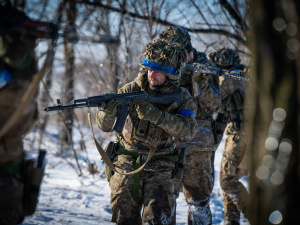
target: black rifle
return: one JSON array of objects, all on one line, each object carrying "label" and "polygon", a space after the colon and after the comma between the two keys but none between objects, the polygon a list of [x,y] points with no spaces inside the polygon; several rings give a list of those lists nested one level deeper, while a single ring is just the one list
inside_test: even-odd
[{"label": "black rifle", "polygon": [[224,69],[220,67],[208,64],[209,63],[203,63],[187,62],[189,63],[185,63],[182,67],[182,70],[187,70],[193,72],[191,73],[197,72],[213,76],[224,76],[230,79],[241,80],[247,81],[249,80],[241,70],[236,69],[230,70]]},{"label": "black rifle", "polygon": [[115,44],[120,44],[120,40],[111,36],[107,35],[99,35],[92,37],[79,36],[74,26],[67,25],[62,33],[59,32],[60,26],[54,23],[41,21],[32,20],[26,16],[20,13],[16,14],[10,13],[4,14],[0,13],[0,34],[5,33],[10,33],[8,32],[17,33],[23,35],[33,36],[33,37],[41,39],[56,39],[62,37],[71,42],[78,42],[79,40],[83,41],[96,43]]},{"label": "black rifle", "polygon": [[114,125],[113,130],[119,133],[121,133],[123,129],[127,115],[129,106],[131,105],[133,99],[137,99],[152,103],[154,104],[169,105],[176,102],[178,108],[182,103],[182,94],[179,92],[167,94],[163,94],[158,96],[151,96],[143,92],[129,92],[131,93],[115,94],[107,94],[96,96],[89,97],[81,99],[77,99],[73,100],[73,104],[69,105],[61,105],[60,99],[57,99],[57,106],[52,106],[44,108],[44,111],[55,111],[62,110],[79,108],[88,107],[99,107],[103,102],[106,103],[112,99],[118,101],[119,105],[117,111],[117,119]]}]

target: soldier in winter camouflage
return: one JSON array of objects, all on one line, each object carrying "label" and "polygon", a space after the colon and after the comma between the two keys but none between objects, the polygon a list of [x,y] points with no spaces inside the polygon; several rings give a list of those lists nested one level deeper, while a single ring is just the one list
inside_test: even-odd
[{"label": "soldier in winter camouflage", "polygon": [[[218,91],[219,83],[218,77],[209,77],[203,74],[198,73],[190,74],[190,72],[182,68],[181,84],[179,85],[189,91],[193,97],[196,107],[196,111],[195,115],[198,127],[195,137],[191,141],[183,143],[177,143],[182,147],[186,147],[187,151],[186,156],[186,161],[183,176],[183,191],[186,201],[189,205],[188,216],[188,224],[200,224],[207,225],[212,223],[212,217],[209,205],[210,195],[213,189],[214,183],[214,139],[212,127],[212,115],[220,109],[221,101]],[[184,45],[189,54],[189,61],[213,64],[206,58],[206,53],[198,52],[192,47],[190,36],[186,30],[178,27],[171,27],[159,35],[161,39],[170,43],[174,43],[178,42]],[[200,89],[203,94],[196,93],[195,89]],[[178,195],[180,186],[178,186],[177,195]]]},{"label": "soldier in winter camouflage", "polygon": [[[135,80],[127,84],[117,92],[124,93],[138,91],[143,91],[152,96],[158,96],[162,94],[178,92],[182,93],[182,105],[171,108],[164,105],[155,105],[138,100],[134,100],[132,107],[127,116],[127,119],[122,133],[117,136],[117,141],[111,151],[107,147],[106,151],[112,153],[113,157],[111,158],[116,168],[121,172],[127,172],[132,171],[145,161],[145,157],[149,152],[150,148],[149,145],[159,129],[162,133],[158,136],[159,144],[157,145],[154,157],[146,165],[142,171],[134,175],[122,175],[115,173],[110,177],[112,221],[118,224],[142,224],[142,221],[148,224],[175,224],[176,212],[175,205],[175,193],[172,173],[175,168],[177,157],[177,152],[175,148],[175,140],[183,142],[191,139],[195,135],[196,127],[194,115],[195,105],[191,96],[185,89],[179,87],[180,71],[181,64],[186,61],[187,55],[186,51],[178,44],[170,45],[163,41],[159,41],[148,45],[144,53],[144,58],[140,65],[144,68]],[[112,131],[116,116],[118,102],[113,101],[102,105],[96,119],[97,123],[101,130],[108,132]],[[144,207],[142,219],[141,216],[141,208]]]},{"label": "soldier in winter camouflage", "polygon": [[[23,219],[23,208],[22,203],[24,187],[23,180],[24,171],[23,166],[24,153],[22,140],[24,135],[29,131],[37,117],[37,105],[34,99],[29,104],[13,127],[9,131],[4,133],[0,138],[0,224],[15,224],[20,223]],[[12,75],[12,80],[9,84],[0,89],[0,131],[15,111],[20,107],[22,98],[33,78],[37,70],[37,64],[34,53],[35,43],[35,38],[17,34],[1,32],[0,35],[0,81],[3,82],[8,74]],[[24,13],[12,8],[8,1],[0,2],[0,12],[1,16],[5,16],[10,13],[16,16],[25,17]]]},{"label": "soldier in winter camouflage", "polygon": [[[224,79],[222,76],[220,79],[220,92],[222,99],[222,106],[218,116],[224,118],[224,116],[229,118],[229,124],[226,123],[227,120],[222,119],[220,122],[217,118],[216,129],[216,135],[219,137],[215,138],[220,141],[222,138],[223,132],[226,125],[225,134],[228,136],[225,143],[225,150],[223,154],[219,178],[221,187],[223,191],[223,200],[225,224],[228,225],[235,225],[239,224],[240,218],[240,212],[244,213],[247,218],[246,204],[249,194],[245,187],[239,180],[243,176],[245,175],[246,170],[243,166],[242,161],[245,162],[244,157],[245,157],[246,149],[244,134],[242,130],[243,120],[243,115],[245,91],[245,80]],[[210,60],[219,66],[225,69],[237,69],[244,70],[245,66],[239,63],[241,62],[239,55],[233,50],[225,48],[223,48],[215,52],[214,52],[209,55]]]}]

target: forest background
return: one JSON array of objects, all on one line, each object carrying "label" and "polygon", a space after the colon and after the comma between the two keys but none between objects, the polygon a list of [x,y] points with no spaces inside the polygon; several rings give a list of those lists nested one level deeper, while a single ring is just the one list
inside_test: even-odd
[{"label": "forest background", "polygon": [[[248,87],[247,109],[246,114],[248,142],[248,162],[250,174],[251,214],[256,224],[270,224],[269,216],[277,210],[283,218],[281,224],[299,224],[300,207],[294,199],[299,199],[299,174],[299,138],[300,60],[299,54],[300,42],[300,29],[299,25],[300,9],[298,0],[209,0],[205,1],[187,0],[113,0],[102,1],[82,0],[39,0],[15,0],[11,2],[17,7],[24,10],[32,19],[52,22],[60,25],[61,38],[50,40],[39,39],[36,50],[40,67],[46,65],[47,71],[41,84],[38,97],[39,109],[39,118],[33,130],[31,150],[45,148],[45,129],[48,125],[55,126],[57,131],[57,152],[63,159],[68,160],[66,155],[70,154],[77,159],[77,153],[86,150],[85,135],[83,128],[87,126],[87,114],[85,109],[58,113],[43,113],[43,107],[56,104],[55,99],[60,99],[63,104],[71,104],[73,99],[115,92],[123,85],[136,77],[140,68],[141,55],[147,44],[157,38],[159,33],[172,25],[180,26],[188,30],[192,38],[193,47],[207,54],[222,47],[231,47],[239,53],[243,63],[250,67],[251,77]],[[102,144],[114,137],[114,133],[107,134],[95,129],[97,139]],[[80,132],[82,139],[75,145],[72,136],[73,132]],[[79,41],[69,41],[66,34],[75,33],[79,37]],[[91,159],[88,167],[91,174],[98,170]],[[78,176],[82,175],[82,167],[77,163],[72,166],[78,170]],[[108,43],[119,39],[120,44]]]}]

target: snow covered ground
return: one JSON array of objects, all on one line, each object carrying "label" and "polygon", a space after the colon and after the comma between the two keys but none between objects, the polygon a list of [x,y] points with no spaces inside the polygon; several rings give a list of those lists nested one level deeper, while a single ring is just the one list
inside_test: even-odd
[{"label": "snow covered ground", "polygon": [[[25,218],[23,225],[36,224],[99,224],[103,225],[110,224],[115,224],[110,222],[111,217],[110,200],[110,191],[108,183],[104,175],[104,165],[91,137],[90,131],[87,128],[84,138],[86,142],[87,151],[79,152],[79,164],[82,170],[83,175],[78,177],[78,169],[73,165],[76,165],[73,155],[71,153],[63,158],[56,155],[57,151],[57,138],[54,129],[48,129],[45,135],[43,147],[47,150],[47,164],[40,192],[39,201],[36,211],[32,216]],[[211,199],[210,205],[213,216],[213,224],[219,225],[224,224],[222,198],[222,194],[218,180],[218,176],[223,150],[224,152],[224,139],[216,152],[215,161],[215,183]],[[187,212],[188,208],[182,192],[176,202],[177,204],[177,210],[176,219],[178,225],[183,225],[187,224]],[[25,149],[32,149],[31,140],[35,139],[37,135],[34,131],[26,136]],[[88,170],[88,161],[95,163],[99,172],[98,174],[91,175]],[[74,140],[74,148],[78,149],[79,135],[75,135],[78,140]],[[241,218],[241,224],[248,224],[245,218]],[[247,186],[247,180],[244,176],[243,181]],[[31,155],[36,156],[37,152],[30,152]],[[107,144],[103,142],[103,147]]]}]

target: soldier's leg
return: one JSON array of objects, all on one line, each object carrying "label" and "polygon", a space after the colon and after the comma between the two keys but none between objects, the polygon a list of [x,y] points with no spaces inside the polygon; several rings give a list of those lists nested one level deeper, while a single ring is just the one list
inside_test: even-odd
[{"label": "soldier's leg", "polygon": [[143,219],[146,224],[165,225],[175,225],[176,215],[176,205],[174,191],[174,185],[172,179],[172,170],[165,170],[167,171],[151,172],[143,172],[143,178],[144,186],[143,190],[144,196],[144,204]]},{"label": "soldier's leg", "polygon": [[238,225],[240,220],[240,212],[237,208],[236,206],[233,202],[231,198],[225,193],[227,192],[223,192],[223,196],[222,203],[224,207],[224,220],[226,225]]},{"label": "soldier's leg", "polygon": [[23,207],[22,202],[24,185],[23,184],[21,173],[22,160],[13,160],[15,161],[0,162],[0,224],[7,225],[16,224],[22,222],[23,218]]},{"label": "soldier's leg", "polygon": [[[140,199],[138,202],[133,199],[133,192],[134,176],[130,176],[122,175],[115,173],[110,179],[109,185],[111,190],[111,203],[110,201],[112,212],[112,221],[119,225],[129,225],[136,224],[138,225],[142,224],[140,212],[142,207]],[[134,161],[132,157],[124,155],[119,155],[114,158],[114,163],[120,172],[126,172],[133,171],[133,163]]]},{"label": "soldier's leg", "polygon": [[[23,187],[24,189],[22,169],[24,155],[22,137],[34,124],[37,115],[36,113],[37,107],[36,102],[32,101],[27,107],[19,119],[11,129],[0,138],[0,224],[16,224],[17,222],[21,222],[24,217],[22,201],[23,197]],[[26,89],[30,82],[27,80],[21,80],[15,79],[15,81],[1,91],[0,100],[0,129],[2,129],[5,124],[18,107]]]},{"label": "soldier's leg", "polygon": [[210,197],[214,184],[212,160],[212,151],[199,151],[191,153],[186,156],[186,164],[184,169],[183,182],[183,192],[185,196],[186,201],[189,206],[188,215],[188,224],[200,224],[207,225],[212,223],[212,217],[209,205]]},{"label": "soldier's leg", "polygon": [[225,146],[225,150],[223,155],[219,177],[220,183],[223,193],[224,198],[223,200],[225,221],[230,221],[234,224],[237,224],[236,221],[239,221],[240,216],[237,210],[243,213],[247,217],[246,207],[246,203],[249,198],[249,194],[247,190],[244,186],[239,180],[243,175],[238,167],[241,163],[244,157],[246,149],[246,146],[242,143],[240,135],[227,134],[228,136]]}]

